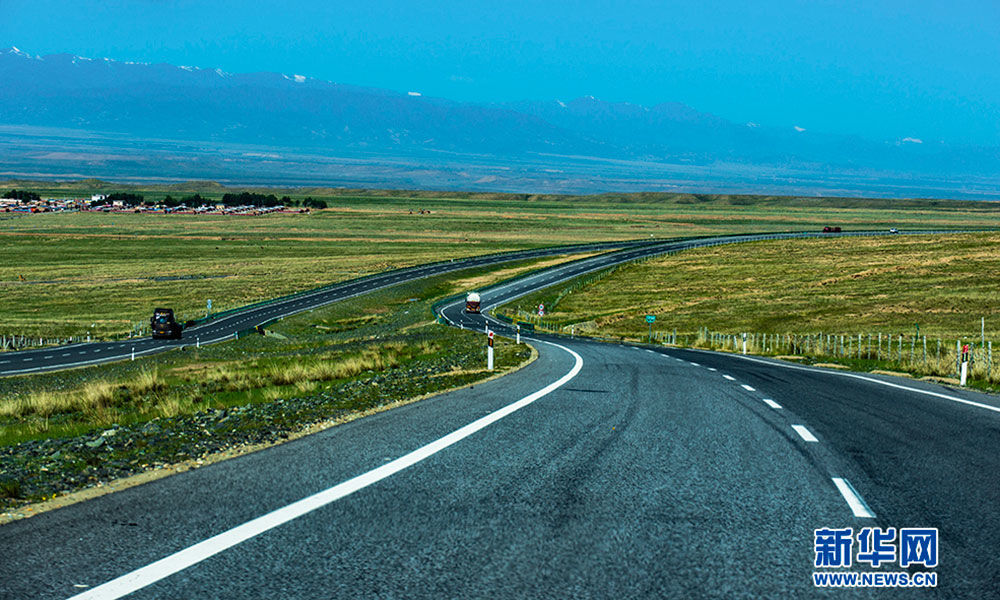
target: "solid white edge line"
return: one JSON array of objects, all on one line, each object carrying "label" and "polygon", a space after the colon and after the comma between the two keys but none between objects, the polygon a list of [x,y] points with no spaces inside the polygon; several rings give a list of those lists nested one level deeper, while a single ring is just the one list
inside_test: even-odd
[{"label": "solid white edge line", "polygon": [[741,387],[750,392],[752,392],[756,391],[755,388],[752,387],[746,384],[741,384]]},{"label": "solid white edge line", "polygon": [[70,600],[113,600],[134,592],[200,562],[225,550],[382,480],[437,453],[495,422],[549,394],[575,377],[582,369],[583,361],[579,354],[564,346],[550,342],[541,341],[568,352],[576,359],[573,368],[559,379],[534,393],[489,414],[443,437],[379,467],[334,486],[254,519],[82,593],[71,597]]},{"label": "solid white edge line", "polygon": [[855,517],[864,518],[875,518],[875,515],[846,479],[834,477],[832,480],[835,485],[847,502]]},{"label": "solid white edge line", "polygon": [[802,439],[806,442],[815,443],[819,441],[804,425],[793,424],[791,426]]},{"label": "solid white edge line", "polygon": [[[730,357],[786,369],[818,373],[835,376],[847,377],[915,393],[948,400],[1000,413],[1000,407],[994,406],[941,393],[911,387],[853,373],[848,373],[837,371],[820,369],[763,360],[737,354],[731,355],[725,354]],[[709,352],[701,350],[694,349],[690,351],[701,352]]]},{"label": "solid white edge line", "polygon": [[775,409],[782,409],[782,406],[776,402],[771,399],[764,398],[762,401],[772,408]]}]

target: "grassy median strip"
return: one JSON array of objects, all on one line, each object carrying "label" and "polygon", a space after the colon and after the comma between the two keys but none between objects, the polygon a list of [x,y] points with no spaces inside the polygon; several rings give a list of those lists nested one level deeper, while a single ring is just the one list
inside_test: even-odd
[{"label": "grassy median strip", "polygon": [[[0,380],[0,508],[10,513],[14,508],[180,462],[200,459],[235,448],[256,447],[282,441],[320,423],[336,422],[447,389],[469,385],[510,370],[528,360],[531,348],[498,339],[496,371],[487,372],[484,335],[435,324],[430,309],[432,301],[463,289],[448,275],[387,289],[285,319],[267,327],[267,335],[253,335],[225,344],[179,350],[138,360],[90,368]],[[457,277],[486,283],[553,259],[491,269],[469,269]]]}]

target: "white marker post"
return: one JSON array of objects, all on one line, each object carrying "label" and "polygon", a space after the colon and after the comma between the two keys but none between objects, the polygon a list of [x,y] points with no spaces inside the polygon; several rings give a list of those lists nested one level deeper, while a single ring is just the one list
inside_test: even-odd
[{"label": "white marker post", "polygon": [[199,336],[197,337],[196,338],[196,348],[200,348],[200,336]]},{"label": "white marker post", "polygon": [[488,332],[488,340],[487,363],[487,367],[489,371],[494,370],[494,332]]},{"label": "white marker post", "polygon": [[132,347],[131,352],[131,360],[134,361],[135,359],[135,349],[136,348]]},{"label": "white marker post", "polygon": [[961,386],[966,386],[968,370],[969,350],[969,345],[965,343],[962,347],[960,383]]},{"label": "white marker post", "polygon": [[742,354],[745,355],[747,354],[747,333],[743,332],[745,333],[742,333]]},{"label": "white marker post", "polygon": [[516,327],[516,344],[520,345],[520,326],[519,323]]}]

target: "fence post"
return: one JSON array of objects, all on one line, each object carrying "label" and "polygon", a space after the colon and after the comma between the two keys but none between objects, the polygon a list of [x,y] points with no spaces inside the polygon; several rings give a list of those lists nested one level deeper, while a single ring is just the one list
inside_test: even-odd
[{"label": "fence post", "polygon": [[956,342],[956,377],[960,377],[961,359],[961,341],[959,338]]}]

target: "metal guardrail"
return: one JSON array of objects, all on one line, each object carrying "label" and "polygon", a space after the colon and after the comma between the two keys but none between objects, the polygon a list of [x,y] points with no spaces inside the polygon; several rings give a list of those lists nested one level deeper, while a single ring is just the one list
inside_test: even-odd
[{"label": "metal guardrail", "polygon": [[564,245],[560,246],[545,246],[529,249],[500,252],[455,259],[450,259],[384,271],[346,280],[269,299],[214,313],[205,317],[186,321],[192,327],[251,310],[296,299],[305,296],[334,290],[339,287],[379,278],[389,277],[410,271],[430,268],[444,264],[456,264],[460,269],[463,262],[498,258],[509,256],[515,259],[517,255],[540,251],[556,254],[563,250],[570,252],[582,252],[612,248],[632,248],[663,243],[662,238],[652,240],[628,240]]}]

